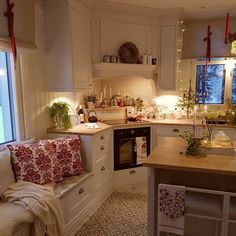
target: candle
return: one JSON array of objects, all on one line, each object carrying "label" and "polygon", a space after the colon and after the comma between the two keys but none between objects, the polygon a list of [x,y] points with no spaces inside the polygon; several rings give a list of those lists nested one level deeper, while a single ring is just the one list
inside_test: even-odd
[{"label": "candle", "polygon": [[109,90],[110,90],[110,98],[112,98],[112,93],[111,86]]},{"label": "candle", "polygon": [[102,103],[102,93],[101,91],[100,100]]},{"label": "candle", "polygon": [[105,83],[104,90],[104,100],[106,97],[106,85]]},{"label": "candle", "polygon": [[207,105],[204,105],[204,112],[207,112]]},{"label": "candle", "polygon": [[228,39],[229,29],[228,30],[229,24],[229,13],[227,13],[226,20],[225,33],[225,39],[224,43],[227,44],[228,43]]},{"label": "candle", "polygon": [[194,112],[193,123],[193,137],[195,137],[196,127],[196,117],[197,107],[195,104],[194,108]]}]

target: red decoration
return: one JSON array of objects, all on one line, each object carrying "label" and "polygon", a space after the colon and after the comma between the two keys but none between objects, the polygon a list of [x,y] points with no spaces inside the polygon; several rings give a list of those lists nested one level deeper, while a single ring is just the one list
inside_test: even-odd
[{"label": "red decoration", "polygon": [[14,16],[13,9],[15,6],[15,4],[10,2],[10,0],[6,0],[7,2],[7,10],[4,14],[8,21],[8,30],[10,39],[10,43],[13,56],[14,60],[15,68],[16,66],[17,52],[15,39],[14,32]]},{"label": "red decoration", "polygon": [[208,25],[207,33],[207,37],[203,38],[205,39],[203,40],[207,42],[206,57],[206,61],[207,59],[210,63],[211,57],[211,38],[212,32],[210,32],[210,25]]},{"label": "red decoration", "polygon": [[229,13],[227,13],[226,19],[225,34],[225,38],[224,43],[227,44],[228,44],[229,30]]}]

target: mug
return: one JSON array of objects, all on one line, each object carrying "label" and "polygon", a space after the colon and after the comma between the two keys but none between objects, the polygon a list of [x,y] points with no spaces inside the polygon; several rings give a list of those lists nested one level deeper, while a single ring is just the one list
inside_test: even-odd
[{"label": "mug", "polygon": [[110,63],[110,56],[108,55],[104,55],[103,58],[103,62],[106,63]]}]

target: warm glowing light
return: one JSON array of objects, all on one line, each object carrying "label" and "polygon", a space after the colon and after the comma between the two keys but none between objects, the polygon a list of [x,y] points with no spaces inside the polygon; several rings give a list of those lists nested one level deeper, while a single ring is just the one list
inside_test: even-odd
[{"label": "warm glowing light", "polygon": [[208,111],[207,110],[207,105],[204,105],[204,112]]},{"label": "warm glowing light", "polygon": [[5,70],[4,69],[0,69],[0,76],[5,76]]},{"label": "warm glowing light", "polygon": [[236,55],[236,40],[235,40],[231,42],[231,54],[232,54]]},{"label": "warm glowing light", "polygon": [[155,98],[155,102],[158,107],[158,105],[162,105],[166,107],[167,107],[167,111],[174,111],[178,100],[178,96],[170,95],[162,95],[164,96],[160,96]]}]

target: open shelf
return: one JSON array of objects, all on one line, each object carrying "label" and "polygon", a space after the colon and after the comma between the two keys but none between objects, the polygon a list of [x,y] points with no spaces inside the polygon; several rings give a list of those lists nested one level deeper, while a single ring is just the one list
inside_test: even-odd
[{"label": "open shelf", "polygon": [[99,63],[93,65],[93,78],[96,79],[105,79],[120,76],[137,76],[149,79],[153,79],[156,77],[157,73],[157,65],[153,65],[135,64],[115,63]]}]

